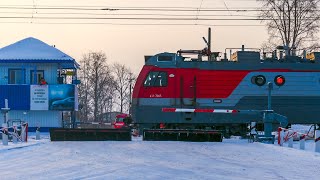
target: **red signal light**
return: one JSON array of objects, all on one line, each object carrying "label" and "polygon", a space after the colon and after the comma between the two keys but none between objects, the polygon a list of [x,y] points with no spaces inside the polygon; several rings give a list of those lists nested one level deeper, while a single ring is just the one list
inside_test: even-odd
[{"label": "red signal light", "polygon": [[284,80],[283,78],[279,77],[277,79],[276,78],[277,84],[283,84]]},{"label": "red signal light", "polygon": [[274,81],[276,85],[281,86],[285,84],[285,78],[281,75],[279,75],[275,77]]}]

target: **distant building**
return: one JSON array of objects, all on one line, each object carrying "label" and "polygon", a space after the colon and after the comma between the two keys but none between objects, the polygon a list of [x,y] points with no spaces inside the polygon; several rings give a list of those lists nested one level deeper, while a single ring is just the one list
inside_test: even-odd
[{"label": "distant building", "polygon": [[[57,49],[37,39],[30,37],[0,49],[0,108],[5,108],[5,99],[8,99],[8,107],[10,110],[8,114],[9,118],[9,126],[12,121],[25,121],[29,123],[30,130],[40,126],[42,131],[52,127],[62,127],[62,111],[77,111],[78,107],[78,97],[76,84],[79,83],[76,76],[79,66],[77,62],[71,57]],[[3,115],[0,115],[0,123],[2,124],[4,121]],[[39,83],[43,77],[46,83]],[[67,85],[67,79],[70,79]]]}]

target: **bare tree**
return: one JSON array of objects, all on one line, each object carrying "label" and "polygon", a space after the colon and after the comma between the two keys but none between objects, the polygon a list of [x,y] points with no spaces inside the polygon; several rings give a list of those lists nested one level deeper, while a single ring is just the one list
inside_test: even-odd
[{"label": "bare tree", "polygon": [[80,62],[81,68],[79,72],[79,77],[81,80],[81,84],[78,85],[79,95],[79,104],[80,120],[83,121],[87,121],[89,120],[89,116],[92,110],[91,106],[90,105],[91,101],[90,94],[90,83],[88,75],[90,67],[90,62],[88,54],[84,55],[81,61]]},{"label": "bare tree", "polygon": [[114,95],[115,85],[114,77],[112,76],[111,71],[108,65],[108,70],[104,73],[106,73],[103,77],[102,81],[103,83],[101,84],[106,84],[102,90],[100,95],[101,97],[101,101],[100,112],[101,114],[107,112],[111,112],[113,108],[112,104],[113,104]]},{"label": "bare tree", "polygon": [[133,74],[130,69],[121,64],[117,63],[116,62],[113,66],[113,70],[115,81],[115,89],[118,96],[118,100],[120,100],[116,103],[120,106],[120,112],[122,113],[129,110],[129,107],[128,109],[126,108],[130,106],[132,87],[133,87],[132,83],[134,82],[135,78]]},{"label": "bare tree", "polygon": [[[83,117],[89,118],[89,114],[93,112],[92,116],[94,121],[98,121],[101,114],[105,112],[106,107],[106,101],[111,97],[113,90],[112,90],[114,82],[110,69],[106,63],[107,59],[105,54],[101,52],[91,52],[83,56],[83,60],[81,62],[83,63],[82,76],[83,85],[82,90],[79,94],[81,94],[79,98],[82,103],[84,108],[83,113],[86,115]],[[81,93],[85,93],[82,96]]]},{"label": "bare tree", "polygon": [[104,91],[107,87],[109,84],[109,80],[113,78],[110,77],[109,69],[106,63],[107,59],[105,54],[100,52],[98,53],[90,53],[89,55],[91,56],[92,66],[91,70],[89,74],[92,87],[93,111],[93,116],[95,121],[99,120],[98,119],[98,116],[104,112],[99,111],[103,108],[100,108],[104,99],[105,96]]},{"label": "bare tree", "polygon": [[279,43],[284,46],[288,47],[288,50],[292,50],[294,48],[299,48],[301,49],[309,47],[317,47],[316,40],[316,34],[319,30],[320,23],[319,25],[320,14],[318,10],[318,6],[319,0],[257,0],[262,6],[260,17],[263,21],[267,22],[268,31],[269,35],[269,40],[268,42],[274,45],[279,45]]},{"label": "bare tree", "polygon": [[91,119],[95,121],[101,120],[102,115],[106,112],[111,112],[113,109],[115,104],[119,105],[120,111],[123,112],[127,112],[130,108],[131,98],[133,86],[135,82],[136,78],[132,71],[128,68],[123,65],[116,63],[110,68],[107,63],[106,64],[107,59],[105,54],[101,52],[91,52],[84,55],[81,61],[81,69],[79,72],[80,78],[82,83],[79,86],[79,101],[82,106],[80,109],[80,117],[82,121],[85,121]]}]

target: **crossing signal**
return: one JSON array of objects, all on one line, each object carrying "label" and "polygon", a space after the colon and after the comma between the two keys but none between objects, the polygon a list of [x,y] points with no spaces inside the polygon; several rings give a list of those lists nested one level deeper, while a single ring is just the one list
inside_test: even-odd
[{"label": "crossing signal", "polygon": [[266,83],[266,79],[263,75],[259,75],[255,77],[255,81],[254,81],[256,85],[261,86],[262,86]]},{"label": "crossing signal", "polygon": [[285,78],[281,75],[279,75],[275,77],[274,81],[277,86],[283,86],[285,83]]}]

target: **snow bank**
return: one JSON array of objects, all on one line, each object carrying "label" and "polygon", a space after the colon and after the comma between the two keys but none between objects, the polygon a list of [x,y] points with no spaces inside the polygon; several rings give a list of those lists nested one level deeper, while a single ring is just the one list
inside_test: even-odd
[{"label": "snow bank", "polygon": [[319,179],[320,159],[320,154],[315,152],[307,151],[267,144],[255,143],[250,143],[246,140],[236,139],[225,139],[222,143],[176,142],[166,142],[142,141],[141,138],[135,138],[130,142],[117,142],[113,141],[99,142],[50,142],[48,138],[40,141],[30,140],[27,147],[17,148],[8,148],[5,151],[0,144],[0,160],[4,165],[0,166],[1,174],[1,179],[119,179],[223,179]]}]

